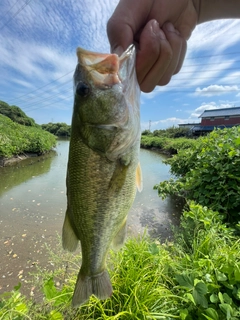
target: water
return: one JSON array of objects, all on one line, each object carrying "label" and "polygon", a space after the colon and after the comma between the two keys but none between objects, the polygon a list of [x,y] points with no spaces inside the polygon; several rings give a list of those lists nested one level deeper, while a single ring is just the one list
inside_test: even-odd
[{"label": "water", "polygon": [[[57,233],[60,235],[66,207],[66,190],[65,181],[69,141],[59,141],[56,150],[47,157],[33,158],[25,160],[12,167],[0,168],[0,252],[1,256],[0,263],[0,292],[5,291],[12,286],[17,284],[19,280],[27,282],[29,270],[33,269],[38,265],[50,267],[46,252],[45,243],[54,246],[58,240]],[[178,223],[179,210],[174,203],[169,200],[162,201],[153,189],[154,184],[170,178],[169,167],[162,163],[164,156],[154,152],[142,149],[140,153],[140,159],[143,176],[143,191],[137,194],[134,204],[129,214],[128,224],[129,234],[134,235],[141,233],[147,226],[149,234],[153,237],[158,237],[165,239],[170,236],[171,225]]]}]

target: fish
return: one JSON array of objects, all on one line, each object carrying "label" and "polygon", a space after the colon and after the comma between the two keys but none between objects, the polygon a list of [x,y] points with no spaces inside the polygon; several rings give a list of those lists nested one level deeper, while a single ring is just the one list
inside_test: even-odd
[{"label": "fish", "polygon": [[113,290],[106,264],[106,259],[110,248],[119,248],[123,245],[126,235],[126,225],[128,212],[132,206],[137,190],[142,191],[142,175],[139,161],[140,139],[141,134],[140,123],[140,91],[136,77],[135,66],[136,54],[134,45],[130,45],[122,55],[97,53],[77,48],[78,61],[74,75],[74,98],[66,182],[67,188],[67,207],[62,230],[62,248],[71,252],[76,250],[79,243],[81,244],[81,266],[78,275],[72,299],[72,306],[77,307],[83,304],[93,295],[102,300],[111,297]]}]

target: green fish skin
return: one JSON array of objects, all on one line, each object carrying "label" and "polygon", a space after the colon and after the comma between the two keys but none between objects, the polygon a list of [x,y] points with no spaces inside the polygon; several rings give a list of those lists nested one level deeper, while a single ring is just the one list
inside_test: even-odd
[{"label": "green fish skin", "polygon": [[114,54],[101,54],[87,51],[81,48],[77,48],[78,62],[74,76],[74,106],[72,120],[67,176],[67,208],[62,233],[62,240],[63,248],[73,252],[81,241],[82,261],[75,288],[72,301],[73,307],[77,307],[84,303],[93,294],[100,299],[106,299],[112,295],[112,286],[106,266],[106,257],[111,245],[117,249],[123,244],[126,233],[126,222],[128,213],[133,203],[136,192],[136,186],[140,192],[142,188],[141,170],[139,163],[140,135],[140,112],[139,107],[140,93],[135,72],[135,48],[132,44],[120,57]]}]

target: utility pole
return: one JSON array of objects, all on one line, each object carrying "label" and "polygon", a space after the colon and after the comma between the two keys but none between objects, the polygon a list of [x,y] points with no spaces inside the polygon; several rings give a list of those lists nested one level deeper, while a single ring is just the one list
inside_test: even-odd
[{"label": "utility pole", "polygon": [[149,131],[151,131],[151,120],[149,120]]}]

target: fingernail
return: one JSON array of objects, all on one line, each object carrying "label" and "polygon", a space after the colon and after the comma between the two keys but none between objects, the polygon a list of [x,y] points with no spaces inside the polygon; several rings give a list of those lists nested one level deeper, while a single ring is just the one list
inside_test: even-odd
[{"label": "fingernail", "polygon": [[152,28],[154,32],[154,33],[158,33],[159,29],[159,23],[155,20],[153,20],[152,23]]},{"label": "fingernail", "polygon": [[172,23],[168,22],[167,24],[166,22],[166,29],[171,32],[175,32],[176,31]]},{"label": "fingernail", "polygon": [[175,28],[173,24],[169,22],[168,21],[165,25],[165,27],[169,32],[173,32],[177,34],[178,35],[180,35],[180,32],[176,29]]},{"label": "fingernail", "polygon": [[152,29],[154,33],[155,34],[159,36],[161,38],[159,39],[166,40],[166,38],[164,32],[160,29],[159,24],[155,19],[152,24]]}]

